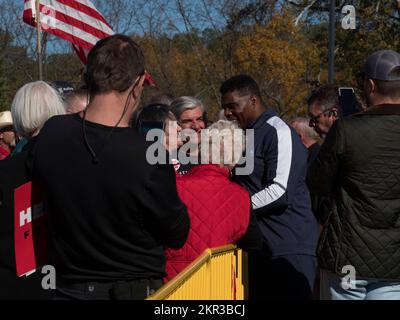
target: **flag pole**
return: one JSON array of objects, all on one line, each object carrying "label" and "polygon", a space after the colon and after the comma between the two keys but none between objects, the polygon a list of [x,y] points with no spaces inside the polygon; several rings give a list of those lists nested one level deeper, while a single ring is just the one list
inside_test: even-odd
[{"label": "flag pole", "polygon": [[335,82],[334,74],[335,54],[335,22],[336,24],[335,15],[335,0],[330,0],[329,24],[329,39],[328,60],[328,83],[330,84],[334,84]]},{"label": "flag pole", "polygon": [[36,0],[36,14],[37,34],[37,52],[38,56],[39,76],[39,80],[43,80],[42,60],[42,55],[41,36],[41,26],[40,7],[40,0]]}]

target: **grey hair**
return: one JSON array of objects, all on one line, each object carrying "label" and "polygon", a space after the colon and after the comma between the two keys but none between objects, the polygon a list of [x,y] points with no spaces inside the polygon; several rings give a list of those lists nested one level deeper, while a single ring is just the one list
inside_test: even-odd
[{"label": "grey hair", "polygon": [[192,97],[187,96],[183,96],[174,100],[170,105],[171,111],[175,116],[178,120],[179,119],[182,113],[187,110],[191,110],[200,107],[203,113],[205,110],[205,108],[203,104],[199,99]]},{"label": "grey hair", "polygon": [[309,125],[310,120],[309,118],[301,117],[296,117],[298,118],[294,118],[291,122],[292,127],[293,127],[301,132],[306,136],[311,139],[316,140],[318,140],[318,135],[314,129]]},{"label": "grey hair", "polygon": [[314,91],[312,93],[308,99],[307,103],[308,105],[308,109],[310,109],[311,105],[315,103],[317,103],[320,107],[322,111],[325,111],[334,107],[339,107],[339,102],[338,87],[334,85],[331,85],[327,84],[329,85],[324,85],[318,88]]},{"label": "grey hair", "polygon": [[17,91],[12,103],[11,110],[14,123],[14,127],[17,133],[24,137],[29,138],[41,129],[46,121],[53,116],[65,114],[65,108],[59,95],[55,89],[45,82],[41,81],[37,81],[26,84]]},{"label": "grey hair", "polygon": [[209,130],[203,130],[201,138],[201,155],[204,160],[214,164],[218,164],[231,169],[237,164],[242,156],[245,145],[245,137],[244,132],[235,121],[219,120],[207,128]]}]

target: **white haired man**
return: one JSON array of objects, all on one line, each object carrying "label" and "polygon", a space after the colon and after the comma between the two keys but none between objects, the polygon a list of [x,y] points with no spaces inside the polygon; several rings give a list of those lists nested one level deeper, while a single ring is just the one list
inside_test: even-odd
[{"label": "white haired man", "polygon": [[179,125],[182,129],[182,136],[186,145],[182,148],[189,148],[185,149],[186,155],[191,158],[186,161],[182,161],[183,154],[181,152],[178,159],[181,163],[178,173],[184,174],[192,168],[193,166],[198,164],[199,160],[199,146],[201,139],[201,132],[206,126],[206,112],[203,103],[198,99],[193,97],[183,96],[174,100],[171,105],[171,111],[176,118]]}]

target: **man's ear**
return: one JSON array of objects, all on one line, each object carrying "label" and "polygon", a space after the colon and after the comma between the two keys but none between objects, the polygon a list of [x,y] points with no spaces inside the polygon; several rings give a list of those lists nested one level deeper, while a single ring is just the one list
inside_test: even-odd
[{"label": "man's ear", "polygon": [[250,99],[252,107],[253,107],[253,110],[257,105],[258,103],[259,105],[259,100],[256,96],[252,96]]},{"label": "man's ear", "polygon": [[337,107],[333,107],[330,112],[332,116],[336,117],[337,119],[339,116],[338,108]]},{"label": "man's ear", "polygon": [[375,80],[369,79],[367,81],[367,89],[369,93],[375,93],[376,91],[376,85],[374,81]]},{"label": "man's ear", "polygon": [[141,93],[143,90],[145,78],[145,75],[142,75],[138,81],[134,88],[132,88],[132,97],[136,100],[140,97]]}]

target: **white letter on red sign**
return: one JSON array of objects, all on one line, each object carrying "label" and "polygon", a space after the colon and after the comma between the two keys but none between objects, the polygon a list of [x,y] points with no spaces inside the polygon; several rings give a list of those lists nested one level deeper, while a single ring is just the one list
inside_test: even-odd
[{"label": "white letter on red sign", "polygon": [[27,210],[27,212],[23,211],[20,212],[20,227],[24,226],[26,223],[30,223],[32,220],[31,208],[29,207]]}]

